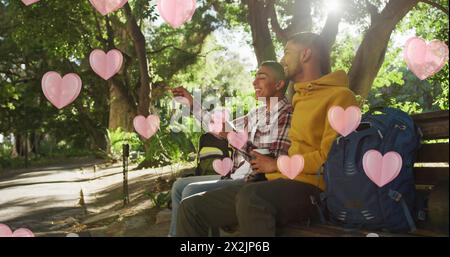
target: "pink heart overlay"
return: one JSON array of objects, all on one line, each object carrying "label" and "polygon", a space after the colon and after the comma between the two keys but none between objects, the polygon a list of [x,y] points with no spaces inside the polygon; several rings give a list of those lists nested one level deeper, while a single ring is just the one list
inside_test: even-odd
[{"label": "pink heart overlay", "polygon": [[211,120],[217,123],[223,123],[229,120],[230,118],[230,113],[228,109],[224,108],[222,109],[214,110],[211,116]]},{"label": "pink heart overlay", "polygon": [[129,0],[89,0],[90,2],[94,7],[98,11],[103,15],[107,15],[108,14],[116,11],[124,6],[128,1]]},{"label": "pink heart overlay", "polygon": [[160,120],[158,116],[156,115],[149,115],[146,119],[144,116],[140,115],[136,117],[135,117],[133,121],[133,124],[135,129],[140,135],[146,139],[150,138],[156,133],[159,128],[160,124]]},{"label": "pink heart overlay", "polygon": [[0,237],[34,237],[34,235],[32,231],[28,229],[24,228],[22,228],[18,229],[13,232],[12,231],[8,226],[4,224],[0,224]]},{"label": "pink heart overlay", "polygon": [[399,174],[401,170],[402,166],[402,157],[396,152],[392,151],[385,154],[384,156],[379,152],[375,150],[369,150],[364,154],[363,159],[363,168],[367,176],[377,185],[381,187],[387,184],[396,178]]},{"label": "pink heart overlay", "polygon": [[90,60],[90,64],[95,73],[101,77],[105,80],[109,79],[119,72],[122,66],[123,60],[123,56],[121,52],[115,49],[111,50],[107,53],[101,50],[97,49],[91,52],[89,60]]},{"label": "pink heart overlay", "polygon": [[431,76],[442,69],[446,62],[448,58],[449,54],[448,46],[444,42],[437,40],[432,41],[427,44],[423,39],[417,37],[409,38],[405,44],[403,55],[404,53],[404,59],[409,69],[421,80],[423,80]]},{"label": "pink heart overlay", "polygon": [[80,93],[82,87],[82,83],[81,78],[77,74],[73,73],[66,74],[63,78],[56,72],[51,71],[44,74],[41,83],[43,92],[45,96],[53,105],[59,109],[61,109],[71,103],[77,98]]},{"label": "pink heart overlay", "polygon": [[223,123],[222,123],[211,121],[208,125],[209,132],[217,134],[221,132],[222,132],[223,127]]},{"label": "pink heart overlay", "polygon": [[163,19],[174,28],[177,28],[184,24],[185,22],[190,21],[196,9],[196,0],[158,0],[157,6],[160,14]]},{"label": "pink heart overlay", "polygon": [[189,105],[190,103],[188,99],[184,97],[180,96],[176,96],[178,97],[174,97],[174,100],[179,103],[183,105]]},{"label": "pink heart overlay", "polygon": [[303,170],[304,166],[304,157],[301,155],[294,155],[291,157],[284,155],[283,155],[279,157],[278,156],[277,163],[278,168],[282,174],[291,179],[295,179]]},{"label": "pink heart overlay", "polygon": [[344,110],[341,106],[334,106],[329,109],[328,114],[328,120],[331,126],[336,132],[345,137],[355,130],[359,125],[361,121],[362,114],[360,108],[356,106],[351,106]]},{"label": "pink heart overlay", "polygon": [[39,0],[22,0],[23,3],[27,6],[31,5],[32,4],[41,1]]},{"label": "pink heart overlay", "polygon": [[224,176],[226,175],[232,170],[233,166],[233,161],[229,158],[225,158],[221,160],[219,159],[217,159],[213,161],[213,168],[216,172],[222,176]]},{"label": "pink heart overlay", "polygon": [[227,134],[227,136],[228,142],[233,146],[238,149],[240,149],[247,143],[248,139],[248,132],[245,131],[237,132],[232,131]]},{"label": "pink heart overlay", "polygon": [[225,108],[221,109],[218,109],[213,111],[211,115],[211,119],[209,124],[208,125],[209,132],[216,133],[216,134],[222,132],[224,123],[229,120],[230,116],[229,110]]}]

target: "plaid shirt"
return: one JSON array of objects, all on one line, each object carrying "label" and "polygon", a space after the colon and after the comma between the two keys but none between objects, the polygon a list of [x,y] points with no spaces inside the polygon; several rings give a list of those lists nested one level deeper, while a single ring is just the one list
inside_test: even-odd
[{"label": "plaid shirt", "polygon": [[[268,149],[270,154],[275,158],[281,155],[287,155],[290,145],[290,141],[288,138],[288,131],[290,126],[292,115],[292,107],[285,96],[282,99],[271,104],[272,106],[270,112],[265,105],[253,110],[246,115],[232,121],[233,124],[238,131],[247,131],[249,140],[241,149],[244,152],[250,153],[254,149]],[[201,120],[203,127],[206,131],[211,120],[211,115],[200,107],[201,108],[194,108],[193,113],[197,120]],[[230,174],[234,173],[237,169],[243,165],[245,161],[250,162],[250,158],[236,150],[233,153],[233,168]],[[197,103],[197,106],[202,106]]]},{"label": "plaid shirt", "polygon": [[[268,149],[270,154],[275,158],[279,157],[281,155],[287,155],[290,145],[290,141],[288,137],[288,131],[290,126],[292,115],[292,107],[288,100],[284,97],[272,107],[270,111],[264,105],[252,111],[246,115],[233,121],[235,127],[239,130],[243,129],[249,133],[249,141],[242,148],[243,151],[249,153],[254,149]],[[250,162],[250,158],[247,156],[236,151],[234,151],[233,156],[234,167],[231,173],[234,173],[237,169],[243,165],[245,161]]]}]

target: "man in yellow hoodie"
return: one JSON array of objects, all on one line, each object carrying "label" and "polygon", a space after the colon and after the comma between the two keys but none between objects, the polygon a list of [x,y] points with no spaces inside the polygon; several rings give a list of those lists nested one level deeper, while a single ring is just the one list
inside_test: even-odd
[{"label": "man in yellow hoodie", "polygon": [[294,82],[295,95],[292,102],[294,109],[289,136],[291,143],[289,150],[289,156],[300,154],[304,157],[305,163],[303,171],[293,180],[287,178],[278,171],[276,160],[257,153],[253,151],[254,158],[251,163],[253,171],[264,173],[269,181],[250,183],[242,185],[231,186],[189,198],[182,202],[178,213],[177,230],[177,236],[207,236],[210,228],[217,228],[225,226],[239,225],[241,236],[276,236],[276,226],[294,222],[300,222],[318,214],[311,202],[311,196],[316,197],[325,187],[321,170],[333,142],[337,135],[328,122],[327,115],[329,109],[334,106],[340,106],[346,108],[353,105],[357,105],[355,96],[348,88],[348,79],[345,71],[337,71],[330,74],[330,55],[325,44],[319,35],[311,33],[300,33],[289,39],[285,47],[285,54],[281,62],[284,66],[287,77]]}]

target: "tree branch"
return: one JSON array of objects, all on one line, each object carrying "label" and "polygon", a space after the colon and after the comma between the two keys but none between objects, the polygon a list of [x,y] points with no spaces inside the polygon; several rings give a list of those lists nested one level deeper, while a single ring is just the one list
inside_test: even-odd
[{"label": "tree branch", "polygon": [[103,38],[102,33],[101,27],[98,18],[96,10],[93,9],[95,8],[91,8],[95,19],[95,24],[97,29],[98,35],[96,37],[97,40],[101,42],[101,43],[106,49],[107,41],[107,40]]},{"label": "tree branch", "polygon": [[398,23],[410,10],[415,7],[420,0],[390,0],[375,20],[371,23],[369,28],[365,34],[363,39],[352,62],[351,68],[349,72],[350,87],[356,94],[360,95],[364,98],[367,98],[375,78],[384,61],[385,55],[392,32]]},{"label": "tree branch", "polygon": [[421,0],[421,2],[428,4],[442,11],[448,16],[449,16],[449,10],[447,9],[443,6],[437,3],[430,0]]},{"label": "tree branch", "polygon": [[367,0],[365,1],[366,5],[366,9],[369,13],[371,18],[371,24],[374,24],[380,15],[378,12],[378,11],[377,7],[372,4]]},{"label": "tree branch", "polygon": [[164,46],[162,48],[152,51],[147,51],[147,53],[151,55],[152,54],[156,54],[161,52],[167,49],[168,48],[173,48],[175,50],[191,55],[202,57],[207,57],[203,55],[198,54],[200,53],[198,52],[193,53],[183,49],[176,47],[172,44]]},{"label": "tree branch", "polygon": [[268,15],[270,18],[272,30],[280,41],[285,42],[287,41],[287,37],[285,29],[281,28],[281,26],[279,23],[278,18],[275,7],[275,0],[269,0],[267,5],[266,7]]},{"label": "tree branch", "polygon": [[108,16],[106,16],[105,19],[105,24],[108,37],[107,44],[110,49],[115,48],[114,41],[114,31],[111,25],[110,20]]},{"label": "tree branch", "polygon": [[151,90],[152,86],[150,77],[149,72],[149,67],[147,58],[146,47],[146,41],[145,37],[139,27],[134,16],[129,3],[126,3],[123,9],[127,20],[127,24],[128,32],[131,37],[133,41],[135,50],[139,65],[140,79],[140,85],[138,94],[139,98],[138,107],[138,114],[148,116],[149,112],[151,95]]},{"label": "tree branch", "polygon": [[338,33],[339,29],[339,24],[342,18],[342,14],[341,13],[337,14],[337,13],[330,12],[328,15],[324,28],[322,29],[321,36],[326,44],[328,48],[329,52],[331,49],[336,40],[336,37]]},{"label": "tree branch", "polygon": [[146,53],[151,54],[156,54],[161,52],[167,49],[167,48],[174,47],[174,45],[172,44],[164,46],[161,48],[153,51],[149,51]]}]

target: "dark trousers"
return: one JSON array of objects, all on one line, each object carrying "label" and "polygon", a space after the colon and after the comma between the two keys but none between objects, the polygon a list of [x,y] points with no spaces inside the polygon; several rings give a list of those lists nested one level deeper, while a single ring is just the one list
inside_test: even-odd
[{"label": "dark trousers", "polygon": [[249,183],[242,185],[233,185],[220,189],[207,192],[201,195],[195,195],[182,201],[178,211],[177,229],[176,236],[207,236],[211,228],[214,229],[227,226],[239,226],[241,236],[275,236],[277,226],[286,224],[299,222],[318,215],[317,207],[311,204],[310,196],[318,197],[320,193],[320,189],[311,185],[293,180],[281,179],[277,180]]}]

